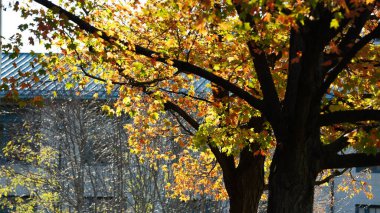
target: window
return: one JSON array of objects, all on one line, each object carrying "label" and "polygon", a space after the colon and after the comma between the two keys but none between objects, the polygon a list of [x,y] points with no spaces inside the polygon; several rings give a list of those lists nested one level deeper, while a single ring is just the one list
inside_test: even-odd
[{"label": "window", "polygon": [[380,213],[380,205],[363,205],[357,204],[355,208],[355,213]]}]

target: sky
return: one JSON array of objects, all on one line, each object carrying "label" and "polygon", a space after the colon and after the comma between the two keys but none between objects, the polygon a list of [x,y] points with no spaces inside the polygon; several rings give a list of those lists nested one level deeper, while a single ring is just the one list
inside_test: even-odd
[{"label": "sky", "polygon": [[[21,17],[20,14],[12,10],[12,8],[9,8],[9,3],[13,3],[16,1],[14,0],[0,0],[3,4],[6,11],[3,10],[1,14],[2,16],[1,31],[4,38],[3,43],[7,43],[7,42],[11,36],[18,32],[19,32],[17,27],[21,24],[26,23],[24,22],[29,21],[31,20],[26,20]],[[36,42],[36,44],[32,46],[32,44],[31,46],[27,40],[31,33],[23,32],[23,41],[24,45],[21,49],[20,47],[21,52],[29,52],[32,50],[37,53],[46,52],[46,49],[41,45]]]},{"label": "sky", "polygon": [[[10,37],[19,31],[17,28],[19,25],[32,20],[26,20],[21,17],[19,12],[15,12],[12,8],[9,8],[9,3],[13,4],[18,0],[0,0],[3,4],[6,9],[6,11],[2,11],[2,22],[0,27],[1,27],[2,36],[5,37],[5,41],[2,43],[6,43]],[[37,53],[42,53],[47,52],[47,51],[43,45],[40,44],[39,45],[37,41],[33,46],[29,44],[28,39],[31,35],[30,33],[24,31],[22,34],[24,39],[23,40],[24,45],[21,49],[20,47],[21,52],[29,52],[32,50]],[[41,8],[40,4],[35,3],[34,2],[33,7],[37,8]],[[140,1],[143,5],[146,1],[147,0],[140,0]],[[58,4],[58,0],[50,0],[53,2]],[[26,0],[19,0],[20,2]]]}]

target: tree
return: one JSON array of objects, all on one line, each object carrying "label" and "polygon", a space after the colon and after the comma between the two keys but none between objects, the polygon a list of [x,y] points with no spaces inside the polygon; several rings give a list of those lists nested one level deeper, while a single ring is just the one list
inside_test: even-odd
[{"label": "tree", "polygon": [[[65,57],[51,56],[44,62],[58,80],[70,73],[83,85],[91,78],[104,83],[109,92],[115,87],[119,92],[119,99],[111,113],[129,113],[134,119],[134,127],[126,127],[133,133],[129,139],[139,150],[149,144],[148,138],[156,134],[174,134],[179,144],[202,151],[211,150],[223,173],[224,184],[230,200],[230,212],[256,212],[260,198],[265,187],[269,189],[268,212],[312,212],[313,192],[317,176],[322,170],[380,165],[378,122],[380,118],[379,101],[379,48],[373,41],[380,36],[378,1],[227,1],[166,1],[132,2],[63,1],[58,5],[46,0],[33,0],[46,9],[32,9],[32,5],[13,5],[25,16],[33,16],[35,21],[31,26],[24,25],[23,30],[29,28],[49,48],[52,44],[60,48]],[[268,181],[265,177],[265,161],[271,160]],[[175,119],[167,120],[163,111],[170,112]],[[11,49],[17,50],[17,46],[7,45]],[[207,87],[199,86],[203,81]],[[273,158],[269,153],[274,149]]]}]

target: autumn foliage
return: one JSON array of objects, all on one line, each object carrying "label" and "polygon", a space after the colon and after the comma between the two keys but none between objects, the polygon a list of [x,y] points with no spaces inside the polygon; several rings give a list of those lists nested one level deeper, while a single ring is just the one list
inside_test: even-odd
[{"label": "autumn foliage", "polygon": [[[158,136],[166,137],[178,142],[183,152],[175,157],[178,161],[174,168],[178,179],[170,186],[175,196],[187,201],[187,193],[208,193],[218,200],[229,196],[231,203],[231,212],[251,212],[257,210],[257,204],[264,189],[269,186],[269,212],[310,212],[312,208],[313,188],[318,174],[324,170],[380,164],[378,122],[380,118],[379,105],[379,47],[375,41],[380,35],[378,1],[270,1],[211,0],[199,1],[113,1],[101,2],[88,0],[62,1],[58,5],[46,0],[33,0],[44,7],[39,10],[29,3],[13,5],[26,17],[34,16],[34,23],[26,27],[48,48],[56,47],[62,55],[50,54],[42,60],[51,77],[59,81],[69,77],[84,90],[91,79],[103,85],[108,93],[118,92],[118,99],[113,106],[104,106],[105,110],[114,115],[128,114],[135,120],[124,128],[130,133],[128,144],[137,152],[149,150],[151,154],[165,154],[165,150],[149,146],[150,142]],[[10,50],[17,51],[19,43],[7,46]],[[222,190],[223,181],[227,191]]]}]

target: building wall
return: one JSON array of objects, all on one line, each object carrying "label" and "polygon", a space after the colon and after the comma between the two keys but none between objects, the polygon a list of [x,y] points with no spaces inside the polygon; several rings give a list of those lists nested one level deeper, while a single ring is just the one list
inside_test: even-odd
[{"label": "building wall", "polygon": [[[340,205],[338,205],[337,210],[340,210],[336,212],[355,212],[356,206],[359,205],[380,205],[380,173],[376,173],[374,172],[370,174],[370,179],[364,178],[358,178],[357,182],[358,181],[363,181],[367,183],[368,185],[372,187],[372,193],[373,197],[374,198],[370,199],[366,196],[364,192],[359,192],[361,193],[354,195],[352,198],[348,197],[347,199],[347,193],[341,192],[337,192],[336,195],[337,200],[342,200]],[[342,179],[341,177],[338,181]]]},{"label": "building wall", "polygon": [[[331,192],[331,185],[327,186],[322,186],[321,189],[322,193],[318,196],[325,203],[325,212],[330,213],[376,213],[380,212],[380,174],[377,169],[376,172],[360,172],[355,168],[353,168],[351,174],[352,172],[352,177],[347,173],[341,176],[334,178],[334,196],[332,199]],[[368,191],[371,187],[371,191],[372,199],[364,193],[363,188]],[[355,193],[355,186],[358,191]],[[332,203],[334,206],[332,210],[331,206]],[[354,179],[354,183],[350,181]]]}]

